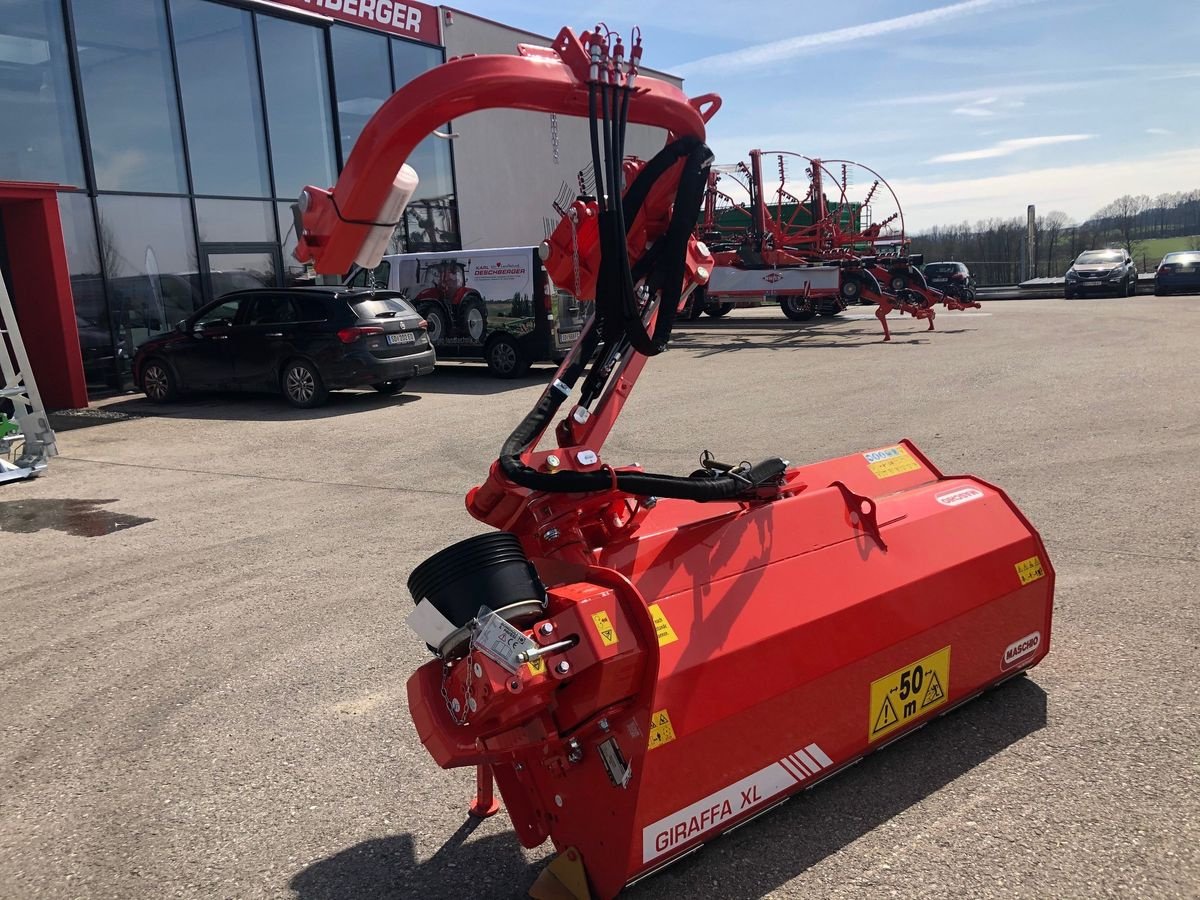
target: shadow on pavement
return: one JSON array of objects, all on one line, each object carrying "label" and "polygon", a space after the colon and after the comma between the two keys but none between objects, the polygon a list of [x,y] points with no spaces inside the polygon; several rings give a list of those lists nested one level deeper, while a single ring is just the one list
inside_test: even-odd
[{"label": "shadow on pavement", "polygon": [[230,392],[195,393],[183,396],[173,402],[162,404],[154,403],[142,395],[108,403],[102,408],[105,412],[123,414],[127,417],[147,417],[235,421],[296,421],[317,420],[374,411],[391,407],[403,407],[419,401],[418,397],[407,388],[402,395],[386,396],[375,391],[335,391],[330,393],[327,404],[313,409],[299,409],[292,407],[279,395]]},{"label": "shadow on pavement", "polygon": [[[715,897],[749,900],[764,896],[1045,725],[1047,718],[1047,696],[1040,686],[1024,677],[1011,681],[926,726],[758,820],[710,843],[704,849],[621,894],[633,898]],[[466,844],[477,823],[470,819],[426,862],[416,862],[413,839],[407,834],[363,842],[310,866],[294,876],[289,884],[299,900],[397,900],[401,898],[523,898],[542,865],[528,865],[512,831]]]},{"label": "shadow on pavement", "polygon": [[464,363],[456,361],[439,361],[435,373],[410,383],[410,388],[414,393],[459,394],[484,396],[505,393],[535,385],[545,385],[558,368],[551,365],[541,365],[532,368],[522,377],[510,379],[499,378],[493,375],[483,363]]},{"label": "shadow on pavement", "polygon": [[412,898],[524,898],[533,874],[512,831],[470,843],[465,842],[481,821],[469,817],[435,854],[424,863],[417,864],[412,836],[407,834],[365,841],[314,864],[295,875],[288,884],[298,900],[397,900]]}]

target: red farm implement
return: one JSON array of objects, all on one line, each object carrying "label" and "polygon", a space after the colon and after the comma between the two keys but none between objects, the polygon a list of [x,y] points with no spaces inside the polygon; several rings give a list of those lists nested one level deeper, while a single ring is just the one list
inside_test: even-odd
[{"label": "red farm implement", "polygon": [[[692,302],[693,315],[703,308],[720,315],[740,299],[769,297],[777,300],[786,317],[800,321],[818,314],[834,316],[852,302],[875,303],[886,341],[891,339],[886,317],[893,310],[928,321],[931,331],[937,303],[952,309],[978,308],[979,304],[931,288],[920,271],[921,258],[908,256],[903,213],[895,193],[883,177],[869,167],[846,160],[820,160],[785,151],[750,151],[750,162],[724,168],[744,200],[738,200],[718,187],[723,173],[711,173],[699,233],[713,250],[717,266],[702,296]],[[803,161],[807,187],[801,194],[794,187],[787,170],[791,160]],[[764,155],[777,157],[778,182],[769,193],[762,172]],[[867,173],[869,182],[859,197],[854,195],[855,174]],[[830,166],[841,167],[838,177]]]},{"label": "red farm implement", "polygon": [[[549,838],[560,853],[533,889],[535,896],[614,897],[627,883],[647,875],[1041,660],[1048,651],[1054,574],[1039,535],[1001,489],[971,476],[946,476],[908,440],[796,467],[778,457],[730,466],[703,456],[701,469],[685,477],[605,463],[601,450],[648,359],[664,350],[676,313],[710,273],[713,259],[692,234],[707,185],[706,122],[721,104],[715,96],[689,99],[673,86],[638,74],[640,38],[625,60],[623,45],[598,29],[579,37],[564,28],[550,48],[521,46],[519,56],[476,56],[453,60],[420,76],[386,102],[365,128],[335,188],[306,187],[298,208],[299,255],[327,274],[376,263],[416,181],[405,160],[420,140],[444,122],[483,108],[503,107],[585,117],[592,137],[596,196],[573,205],[544,248],[555,281],[596,298],[597,312],[548,387],[504,444],[485,481],[466,496],[469,514],[495,529],[443,549],[415,568],[408,583],[417,605],[408,622],[436,655],[410,676],[407,698],[418,735],[438,766],[479,767],[475,814],[494,813],[493,778],[521,843],[534,848]],[[654,124],[670,133],[661,153],[622,172],[626,122]]]}]

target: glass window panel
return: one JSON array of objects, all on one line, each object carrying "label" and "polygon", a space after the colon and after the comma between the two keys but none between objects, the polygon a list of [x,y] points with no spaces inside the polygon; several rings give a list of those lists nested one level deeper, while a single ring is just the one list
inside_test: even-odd
[{"label": "glass window panel", "polygon": [[293,286],[299,284],[312,284],[315,280],[309,270],[294,257],[293,253],[297,246],[296,232],[291,204],[287,203],[277,203],[276,207],[281,245],[283,272],[282,285]]},{"label": "glass window panel", "polygon": [[200,306],[203,297],[190,211],[187,199],[151,197],[102,196],[98,200],[101,255],[106,264],[113,329],[119,340],[132,349],[150,337],[165,332]]},{"label": "glass window panel", "polygon": [[392,79],[388,50],[388,40],[384,35],[371,33],[347,26],[332,25],[331,32],[338,117],[343,158],[348,158],[354,144],[366,123],[392,92]]},{"label": "glass window panel", "polygon": [[194,190],[198,194],[262,197],[270,196],[264,125],[251,13],[203,0],[171,0],[172,22]]},{"label": "glass window panel", "polygon": [[335,182],[336,172],[332,119],[323,32],[315,27],[267,16],[257,16],[276,198],[296,198],[305,185],[328,186]]},{"label": "glass window panel", "polygon": [[271,202],[197,199],[196,204],[200,243],[276,243],[275,224]]},{"label": "glass window panel", "polygon": [[412,43],[398,39],[392,39],[392,53],[394,84],[397,90],[417,76],[430,69],[442,64],[444,60],[444,53],[443,49]]},{"label": "glass window panel", "polygon": [[177,105],[162,0],[72,0],[84,101],[98,189],[109,190],[185,193],[186,185]]},{"label": "glass window panel", "polygon": [[55,182],[84,187],[81,151],[60,5],[42,0],[5,0],[0,6],[0,173],[9,180]]},{"label": "glass window panel", "polygon": [[115,384],[118,360],[127,365],[131,354],[119,344],[115,353],[107,301],[105,296],[93,214],[89,198],[85,194],[59,193],[58,200],[76,315],[76,323],[87,383],[92,386],[107,386]]},{"label": "glass window panel", "polygon": [[[405,220],[393,239],[394,252],[410,252],[455,249],[459,248],[459,234],[457,224],[457,211],[450,142],[430,135],[423,140],[410,155],[408,163],[417,173],[420,180],[414,198],[405,214]],[[441,64],[444,60],[443,50],[392,38],[393,79],[397,90],[422,73]]]}]

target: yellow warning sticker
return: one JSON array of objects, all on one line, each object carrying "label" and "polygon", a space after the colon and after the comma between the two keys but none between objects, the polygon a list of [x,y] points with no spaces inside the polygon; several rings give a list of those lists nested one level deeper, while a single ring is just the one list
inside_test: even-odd
[{"label": "yellow warning sticker", "polygon": [[881,479],[890,477],[921,468],[920,464],[913,458],[903,446],[894,446],[864,453],[863,455],[867,462],[870,470],[877,478]]},{"label": "yellow warning sticker", "polygon": [[602,641],[605,646],[610,646],[617,643],[619,639],[608,615],[606,611],[592,614],[592,618],[598,633]]},{"label": "yellow warning sticker", "polygon": [[648,608],[656,630],[657,638],[660,647],[674,642],[678,640],[677,636],[658,604],[650,604]]},{"label": "yellow warning sticker", "polygon": [[544,659],[540,657],[536,657],[525,665],[532,676],[541,675],[545,673],[546,669],[546,665]]},{"label": "yellow warning sticker", "polygon": [[1046,576],[1039,556],[1035,556],[1015,564],[1016,572],[1022,585],[1026,585]]},{"label": "yellow warning sticker", "polygon": [[938,651],[871,683],[868,734],[870,742],[877,740],[915,719],[946,703],[949,687],[950,661],[950,645]]},{"label": "yellow warning sticker", "polygon": [[667,710],[663,709],[651,715],[648,748],[652,750],[674,740],[675,734]]}]

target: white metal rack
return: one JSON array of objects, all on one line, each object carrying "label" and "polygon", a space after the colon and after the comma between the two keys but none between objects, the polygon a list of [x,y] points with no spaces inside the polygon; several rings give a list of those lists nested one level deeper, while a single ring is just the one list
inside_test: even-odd
[{"label": "white metal rack", "polygon": [[0,276],[0,375],[4,376],[0,388],[0,399],[8,399],[13,407],[13,419],[18,431],[5,434],[9,429],[0,428],[0,483],[33,477],[46,469],[49,458],[57,454],[54,432],[51,428],[36,385],[5,281]]}]

